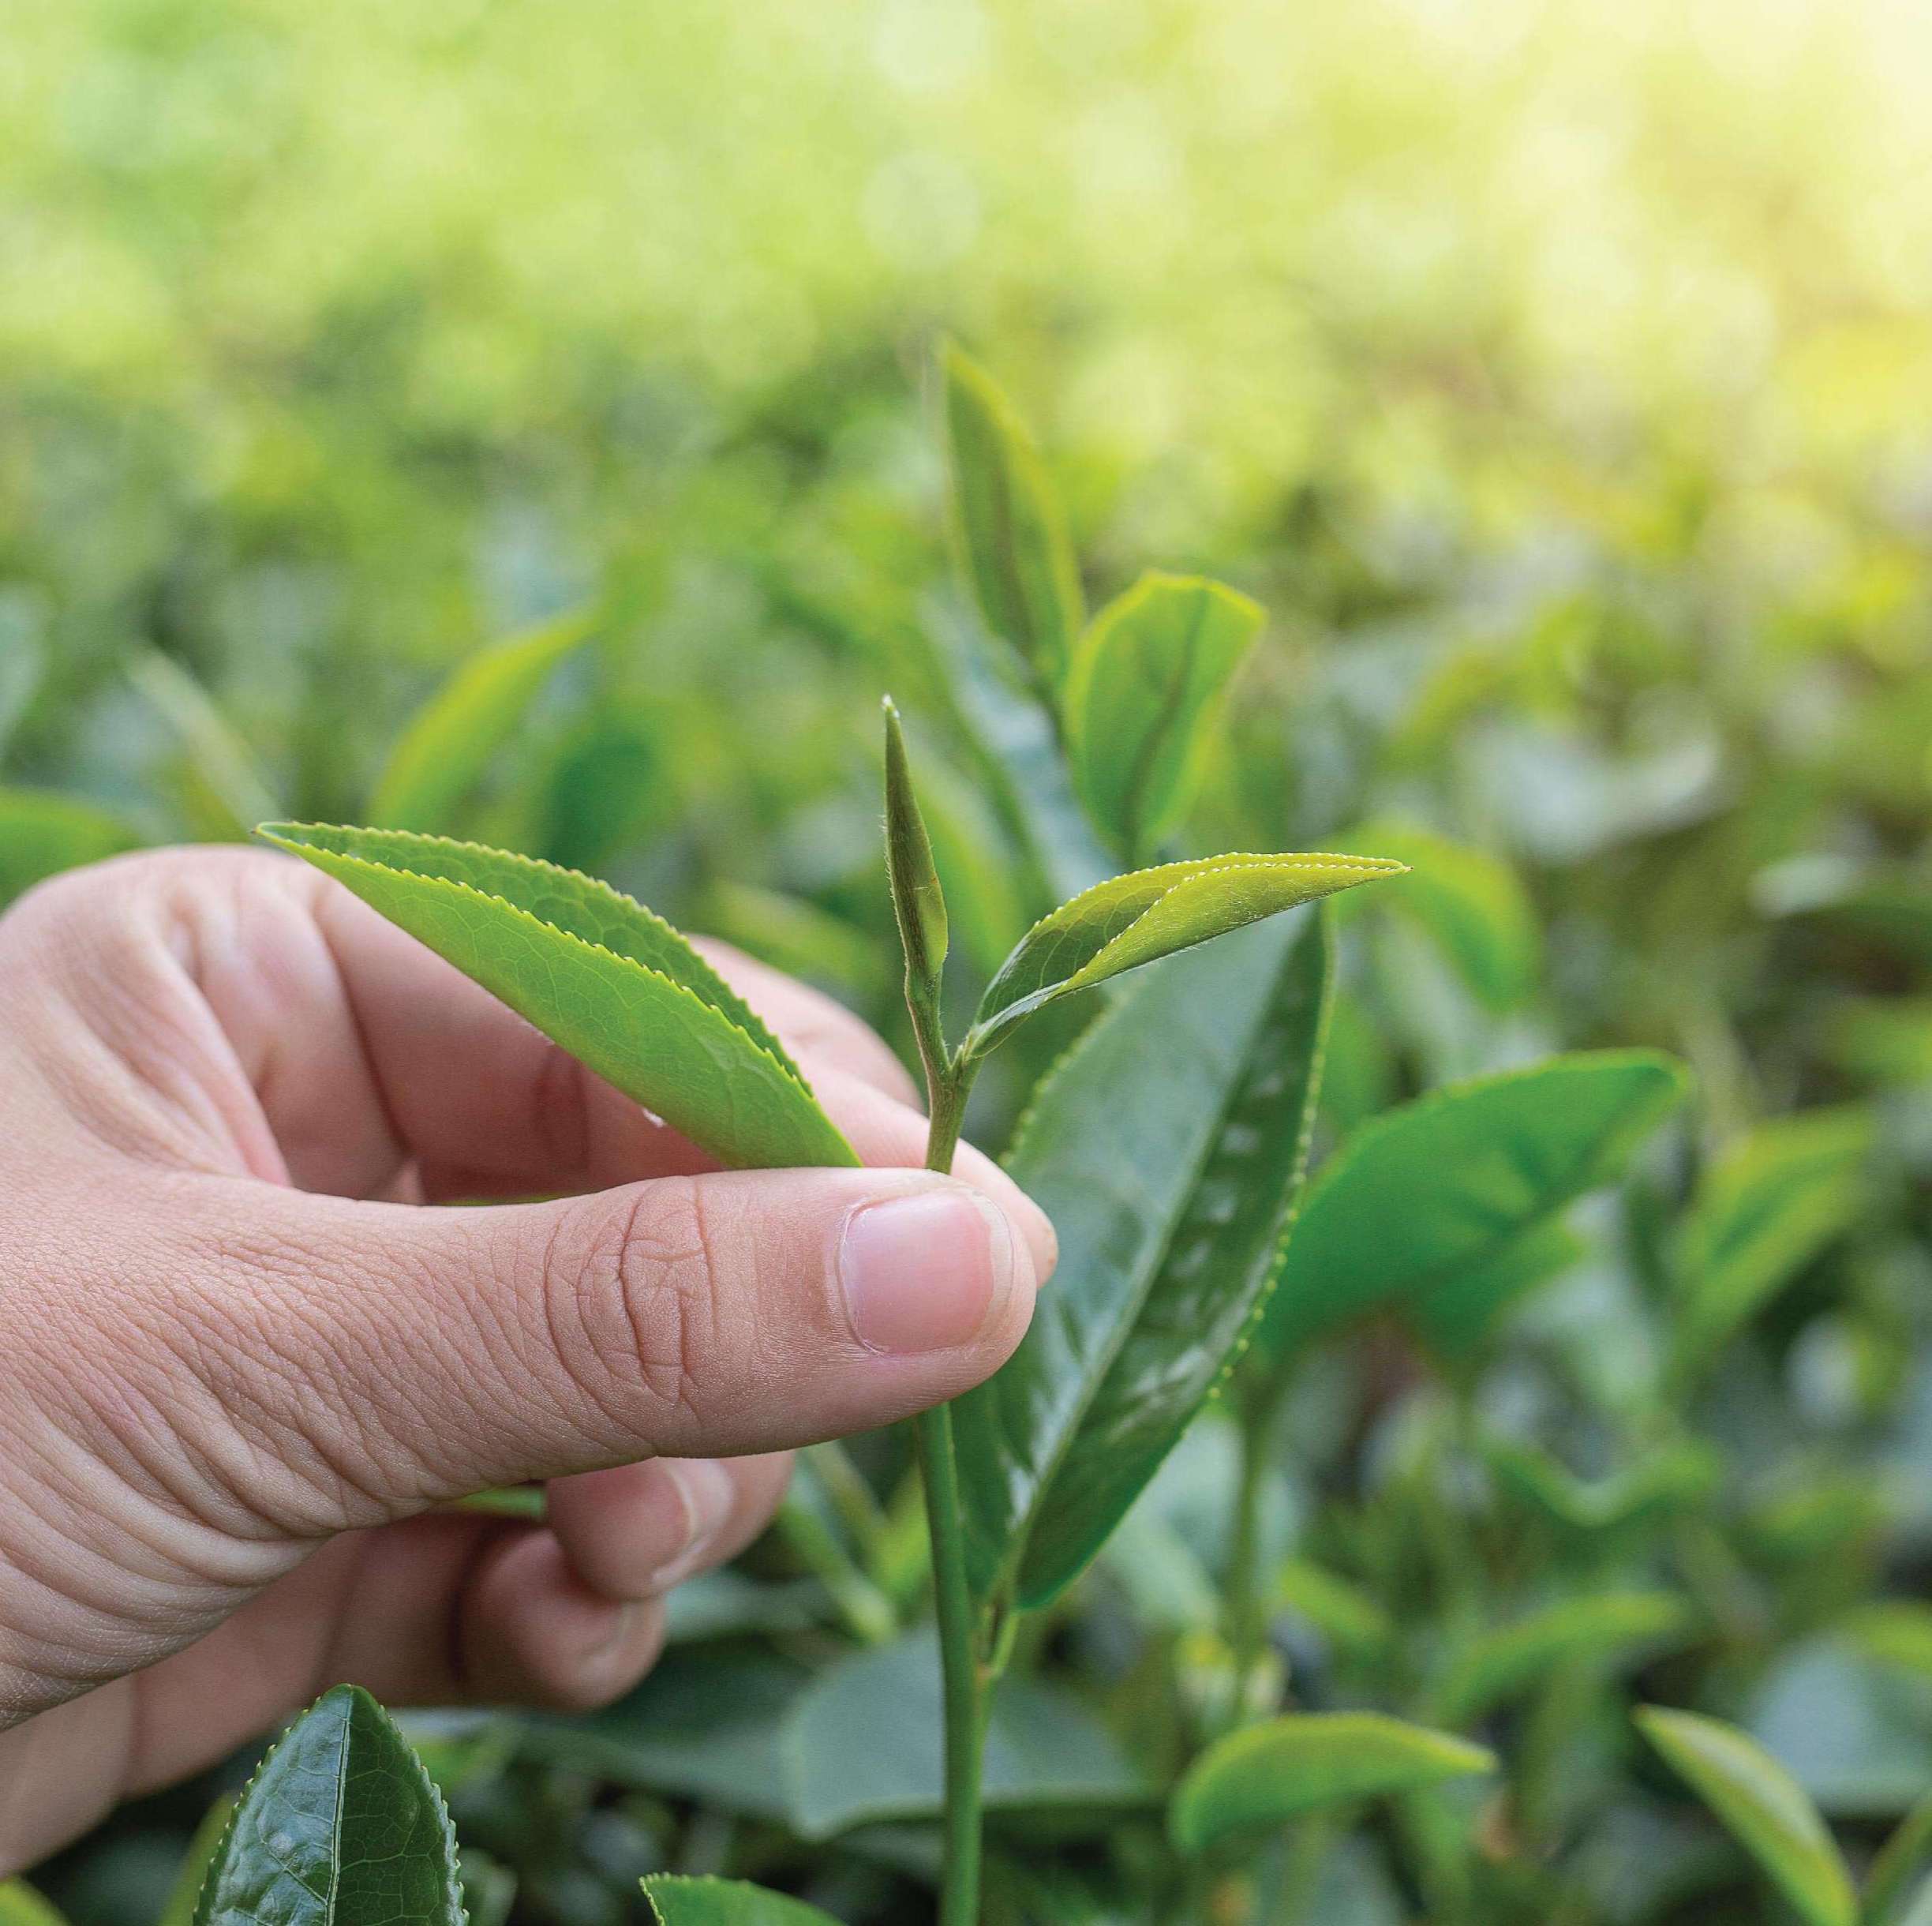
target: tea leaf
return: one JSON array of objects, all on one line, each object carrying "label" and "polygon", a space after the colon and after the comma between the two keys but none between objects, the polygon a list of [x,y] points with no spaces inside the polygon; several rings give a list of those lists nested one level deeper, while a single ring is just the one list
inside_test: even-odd
[{"label": "tea leaf", "polygon": [[1687,1712],[1648,1707],[1635,1713],[1636,1722],[1657,1751],[1687,1782],[1810,1926],[1855,1926],[1859,1909],[1844,1863],[1814,1806],[1783,1767],[1743,1733],[1716,1720]]},{"label": "tea leaf", "polygon": [[940,975],[948,950],[948,925],[945,900],[910,772],[904,733],[896,708],[888,697],[885,702],[886,854],[891,894],[906,964],[909,986],[915,995],[930,999],[936,998]]},{"label": "tea leaf", "polygon": [[1365,882],[1402,873],[1402,865],[1378,858],[1317,854],[1233,854],[1170,864],[1131,873],[1097,885],[1065,903],[1033,927],[1015,948],[984,994],[965,1048],[979,1055],[994,1047],[1015,1024],[1047,1003],[1282,912]]},{"label": "tea leaf", "polygon": [[1638,1648],[1648,1648],[1679,1636],[1690,1626],[1690,1613],[1683,1601],[1666,1593],[1606,1593],[1565,1600],[1475,1638],[1455,1655],[1431,1702],[1432,1715],[1445,1726],[1463,1726],[1537,1684],[1552,1671],[1572,1660],[1589,1656],[1608,1666]]},{"label": "tea leaf", "polygon": [[818,1104],[796,1066],[763,1024],[669,924],[605,884],[534,860],[408,832],[271,823],[259,834],[320,867],[526,1017],[582,1062],[729,1166],[758,1167],[856,1163],[856,1156]]},{"label": "tea leaf", "polygon": [[1661,1447],[1619,1472],[1594,1480],[1583,1480],[1542,1448],[1522,1441],[1495,1440],[1485,1443],[1485,1455],[1498,1482],[1557,1526],[1578,1534],[1603,1533],[1684,1508],[1709,1493],[1722,1476],[1721,1462],[1717,1452],[1698,1441],[1685,1440]]},{"label": "tea leaf", "polygon": [[1407,822],[1380,818],[1338,841],[1339,848],[1373,850],[1408,864],[1413,880],[1387,901],[1391,909],[1425,927],[1471,990],[1492,1010],[1507,1010],[1529,994],[1541,963],[1541,942],[1534,911],[1514,869],[1488,852],[1450,840]]},{"label": "tea leaf", "polygon": [[1156,842],[1185,811],[1198,778],[1200,756],[1221,696],[1262,626],[1264,611],[1250,599],[1207,579],[1151,572],[1098,615],[1077,646],[1064,699],[1068,748],[1076,787],[1092,818],[1130,860]]},{"label": "tea leaf", "polygon": [[[791,1824],[804,1837],[818,1840],[869,1823],[936,1818],[944,1804],[939,1664],[932,1635],[921,1632],[893,1644],[849,1656],[823,1673],[793,1706],[778,1738]],[[1017,1678],[1002,1684],[992,1697],[986,1734],[983,1797],[988,1810],[1073,1816],[1110,1815],[1155,1803],[1159,1789],[1133,1765],[1107,1731],[1078,1701],[1050,1688]]]},{"label": "tea leaf", "polygon": [[1690,1368],[1709,1355],[1774,1294],[1860,1217],[1870,1197],[1866,1167],[1877,1138],[1876,1117],[1866,1109],[1848,1106],[1797,1114],[1765,1124],[1736,1144],[1705,1175],[1679,1246],[1683,1293],[1676,1332],[1680,1368]]},{"label": "tea leaf", "polygon": [[212,1864],[195,1917],[197,1926],[381,1926],[407,1920],[414,1926],[464,1926],[454,1837],[441,1797],[384,1711],[360,1688],[339,1685],[297,1721],[268,1756],[240,1800]]},{"label": "tea leaf", "polygon": [[1583,1193],[1612,1181],[1688,1086],[1682,1068],[1658,1052],[1604,1051],[1553,1059],[1537,1066],[1451,1085],[1378,1117],[1357,1131],[1319,1175],[1290,1242],[1280,1285],[1269,1302],[1256,1347],[1275,1366],[1340,1322],[1388,1300],[1422,1301],[1470,1269],[1497,1262],[1515,1242]]},{"label": "tea leaf", "polygon": [[657,1926],[837,1926],[828,1914],[794,1898],[746,1882],[713,1877],[658,1874],[645,1877],[642,1885]]},{"label": "tea leaf", "polygon": [[1462,1267],[1428,1291],[1408,1301],[1403,1307],[1409,1323],[1437,1358],[1450,1366],[1463,1363],[1475,1356],[1491,1336],[1500,1316],[1524,1296],[1574,1265],[1584,1253],[1584,1242],[1559,1218],[1550,1218],[1526,1231],[1485,1261]]},{"label": "tea leaf", "polygon": [[1022,1604],[1042,1604],[1076,1577],[1153,1474],[1235,1355],[1277,1269],[1281,1243],[1299,1193],[1316,1092],[1332,971],[1327,920],[1312,912],[1252,931],[1157,971],[1093,1025],[1042,1086],[1008,1160],[1010,1171],[1055,1222],[1061,1265],[1020,1347],[1002,1371],[953,1404],[972,1583],[983,1601],[1016,1587]]},{"label": "tea leaf", "polygon": [[0,1926],[67,1926],[64,1917],[43,1897],[23,1881],[15,1880],[0,1884]]},{"label": "tea leaf", "polygon": [[984,369],[950,343],[940,356],[952,492],[968,583],[989,630],[1015,647],[1043,691],[1059,688],[1084,619],[1083,598],[1076,564],[1055,496],[1031,434],[1010,401]]},{"label": "tea leaf", "polygon": [[121,853],[136,846],[138,840],[132,830],[108,812],[92,804],[51,792],[0,787],[0,907],[36,883],[66,870]]},{"label": "tea leaf", "polygon": [[371,822],[382,827],[429,831],[447,829],[456,806],[483,774],[492,756],[511,737],[552,671],[594,633],[595,615],[580,610],[477,653],[464,662],[413,719],[391,750],[375,785],[369,805]]},{"label": "tea leaf", "polygon": [[1219,1741],[1193,1763],[1176,1790],[1170,1810],[1170,1835],[1182,1853],[1197,1853],[1230,1834],[1280,1823],[1328,1806],[1420,1789],[1451,1779],[1492,1772],[1497,1763],[1488,1751],[1455,1737],[1372,1713],[1290,1714],[1237,1732]]}]

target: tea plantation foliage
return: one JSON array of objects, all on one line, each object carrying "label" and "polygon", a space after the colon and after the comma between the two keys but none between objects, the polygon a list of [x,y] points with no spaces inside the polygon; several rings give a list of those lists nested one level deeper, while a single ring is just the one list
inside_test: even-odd
[{"label": "tea plantation foliage", "polygon": [[[1346,1926],[1909,1926],[1932,1915],[1932,43],[1913,9],[1372,0],[1343,9],[1180,0],[678,8],[472,0],[16,0],[0,56],[0,901],[71,863],[279,819],[451,833],[585,870],[836,991],[914,1056],[879,835],[878,694],[897,697],[951,927],[945,1004],[961,1025],[1032,922],[1110,870],[1226,850],[1358,851],[1410,871],[1339,898],[1309,1182],[1268,1311],[1236,1367],[1120,1524],[1075,1519],[1081,1554],[1034,1578],[994,1539],[974,1553],[1022,1602],[987,1742],[987,1920]],[[737,1566],[678,1595],[669,1655],[633,1700],[584,1720],[404,1713],[401,1729],[448,1800],[470,1918],[526,1926],[806,1920],[690,1875],[755,1880],[856,1926],[930,1918],[941,1777],[926,1541],[904,1437],[811,1452],[784,1518]],[[1066,684],[982,583],[945,454],[975,432],[947,403],[944,338],[963,340],[1011,399],[983,398],[1078,560],[1041,593],[1112,613],[1150,568],[1223,583],[1232,676],[1182,778],[1123,782],[1103,688]],[[125,1812],[34,1879],[73,1926],[184,1920],[250,1759]],[[1056,1003],[987,1060],[967,1127],[999,1148],[1039,1075],[1111,1003]],[[363,1748],[437,1826],[435,1795],[373,1705],[335,1696],[300,1744]],[[24,1890],[0,1887],[0,1921],[42,1920]]]}]

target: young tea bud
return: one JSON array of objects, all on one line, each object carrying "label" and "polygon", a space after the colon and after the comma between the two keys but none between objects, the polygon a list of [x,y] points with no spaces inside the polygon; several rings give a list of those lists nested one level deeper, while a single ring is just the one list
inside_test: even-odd
[{"label": "young tea bud", "polygon": [[886,815],[888,867],[894,909],[907,962],[909,991],[936,1002],[940,974],[948,950],[948,923],[942,891],[911,780],[904,738],[897,709],[889,696],[882,702],[886,728]]}]

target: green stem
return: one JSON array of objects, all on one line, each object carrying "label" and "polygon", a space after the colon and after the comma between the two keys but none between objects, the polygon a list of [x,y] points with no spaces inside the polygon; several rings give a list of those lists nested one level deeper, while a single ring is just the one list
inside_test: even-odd
[{"label": "green stem", "polygon": [[1273,1400],[1255,1398],[1249,1400],[1239,1427],[1239,1471],[1231,1527],[1226,1584],[1226,1623],[1233,1666],[1236,1714],[1262,1651],[1266,1615],[1262,1606],[1260,1571],[1260,1516],[1273,1425]]},{"label": "green stem", "polygon": [[[953,1429],[949,1406],[942,1405],[920,1415],[913,1422],[929,1529],[942,1664],[945,1733],[945,1855],[940,1926],[979,1926],[981,1853],[981,1793],[984,1689],[967,1566]],[[930,1119],[926,1165],[933,1171],[949,1173],[961,1129],[973,1069],[966,1059],[946,1056],[936,1029],[915,1004],[915,1019],[929,1076]]]}]

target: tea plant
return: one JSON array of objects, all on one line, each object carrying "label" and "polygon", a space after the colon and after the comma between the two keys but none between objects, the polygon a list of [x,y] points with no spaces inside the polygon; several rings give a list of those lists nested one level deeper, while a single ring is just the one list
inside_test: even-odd
[{"label": "tea plant", "polygon": [[[1052,474],[1016,410],[982,369],[948,350],[938,371],[962,589],[864,658],[919,727],[886,718],[886,861],[802,874],[796,852],[824,826],[788,791],[792,864],[733,897],[702,841],[680,845],[707,889],[642,887],[626,836],[637,761],[581,700],[611,661],[568,630],[516,639],[459,678],[350,804],[375,827],[275,824],[271,836],[346,882],[729,1163],[852,1160],[780,1044],[668,924],[582,873],[608,847],[634,896],[743,913],[732,933],[882,1003],[878,954],[898,928],[908,1044],[927,1070],[934,1167],[943,1167],[973,1096],[975,1136],[1009,1138],[1006,1162],[1058,1226],[1063,1262],[1009,1366],[913,1433],[809,1452],[779,1532],[747,1565],[679,1594],[672,1651],[634,1700],[603,1715],[403,1723],[463,1825],[462,1895],[475,1919],[609,1926],[646,1902],[664,1924],[916,1917],[933,1887],[954,1922],[1516,1926],[1743,1926],[1774,1902],[1814,1926],[1920,1926],[1932,1837],[1932,1617],[1916,1600],[1914,1253],[1924,1212],[1905,1182],[1928,893],[1902,859],[1765,872],[1758,909],[1739,909],[1739,863],[1782,850],[1810,803],[1772,785],[1731,823],[1676,817],[1667,837],[1595,762],[1603,855],[1512,861],[1442,833],[1491,772],[1485,703],[1548,704],[1563,636],[1421,688],[1400,730],[1285,738],[1282,710],[1306,720],[1247,598],[1203,576],[1151,573],[1090,614]],[[308,1716],[189,1866],[168,1921],[193,1918],[204,1864],[285,1830],[343,1869],[406,1841],[428,1918],[451,1905],[448,1834],[375,1708],[336,1695]],[[140,688],[185,743],[184,817],[225,834],[282,772],[245,768],[205,697],[146,664]],[[288,1748],[333,1747],[391,1791],[332,1833]],[[19,873],[132,840],[125,825],[59,849],[34,823],[63,800],[20,791]],[[1582,834],[1554,764],[1522,834]],[[529,723],[552,668],[576,695],[561,736]],[[1303,839],[1324,857],[1193,854]],[[733,791],[762,780],[739,746]]]}]

